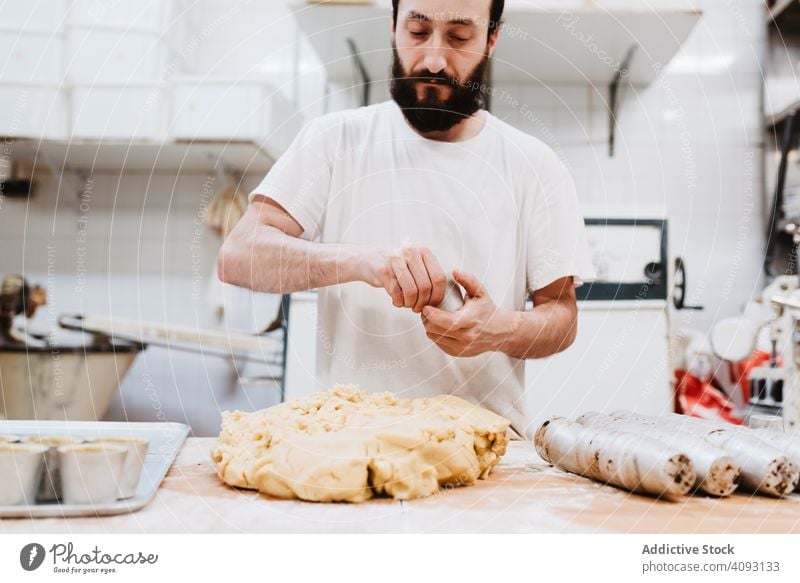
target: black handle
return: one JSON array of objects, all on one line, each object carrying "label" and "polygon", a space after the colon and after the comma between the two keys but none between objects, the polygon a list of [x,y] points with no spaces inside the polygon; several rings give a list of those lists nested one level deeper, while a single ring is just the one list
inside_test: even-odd
[{"label": "black handle", "polygon": [[675,260],[675,269],[673,299],[674,307],[679,310],[685,309],[688,310],[704,310],[703,306],[686,305],[685,300],[687,284],[686,277],[686,271],[684,262],[682,258],[678,257]]}]

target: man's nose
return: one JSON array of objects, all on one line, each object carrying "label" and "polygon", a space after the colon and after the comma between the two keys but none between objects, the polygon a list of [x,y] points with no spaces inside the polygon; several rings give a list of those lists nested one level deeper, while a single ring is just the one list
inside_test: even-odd
[{"label": "man's nose", "polygon": [[447,64],[446,55],[446,49],[437,38],[438,35],[432,35],[432,39],[428,47],[425,48],[425,52],[424,65],[426,69],[432,73],[438,73],[446,68]]}]

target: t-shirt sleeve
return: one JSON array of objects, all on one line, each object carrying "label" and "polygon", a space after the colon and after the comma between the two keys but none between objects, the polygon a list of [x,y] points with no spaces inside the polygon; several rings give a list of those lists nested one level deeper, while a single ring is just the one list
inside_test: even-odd
[{"label": "t-shirt sleeve", "polygon": [[249,195],[250,203],[258,194],[272,199],[282,206],[303,228],[302,239],[311,240],[317,239],[321,233],[330,189],[332,166],[330,152],[334,151],[330,143],[334,136],[333,125],[320,123],[320,118],[306,122],[289,147],[275,163],[261,182]]},{"label": "t-shirt sleeve", "polygon": [[553,152],[544,157],[537,176],[532,182],[535,189],[531,199],[532,203],[527,242],[527,280],[530,292],[541,289],[561,278],[572,276],[576,287],[595,279],[596,275],[587,241],[584,220],[579,209],[575,185],[567,169]]}]

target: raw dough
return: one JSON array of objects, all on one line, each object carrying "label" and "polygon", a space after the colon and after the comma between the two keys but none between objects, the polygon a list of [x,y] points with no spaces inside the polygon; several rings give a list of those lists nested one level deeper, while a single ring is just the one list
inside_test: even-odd
[{"label": "raw dough", "polygon": [[274,496],[324,502],[339,501],[362,502],[376,495],[388,495],[400,500],[431,495],[444,485],[471,485],[479,478],[486,478],[506,450],[509,420],[457,397],[447,395],[421,399],[400,399],[389,393],[368,394],[353,386],[340,386],[328,391],[252,413],[224,411],[220,436],[211,453],[221,479],[231,486],[252,489]]}]

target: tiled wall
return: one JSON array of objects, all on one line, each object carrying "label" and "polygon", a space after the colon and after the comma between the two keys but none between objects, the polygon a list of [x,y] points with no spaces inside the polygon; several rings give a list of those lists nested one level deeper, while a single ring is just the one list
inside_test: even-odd
[{"label": "tiled wall", "polygon": [[[89,272],[193,275],[205,277],[211,273],[220,241],[218,237],[201,223],[214,192],[225,185],[224,179],[200,173],[187,174],[134,172],[98,173],[84,178],[76,172],[66,171],[55,176],[43,172],[38,176],[35,196],[27,200],[6,198],[0,211],[0,243],[3,249],[2,271],[47,271],[49,265],[58,272],[79,274],[84,266]],[[245,195],[259,180],[261,176],[248,176],[240,184]]]}]

